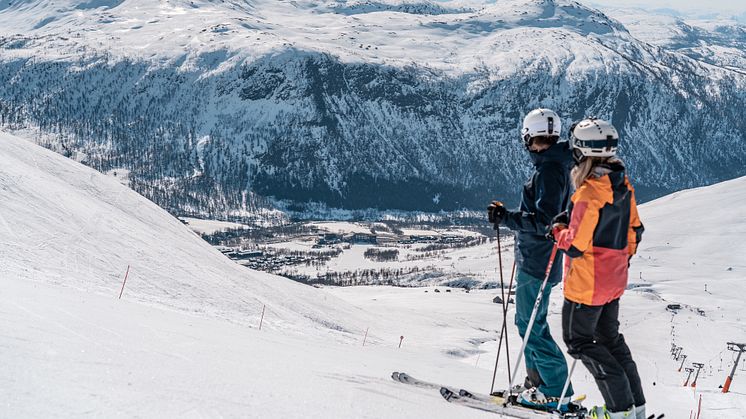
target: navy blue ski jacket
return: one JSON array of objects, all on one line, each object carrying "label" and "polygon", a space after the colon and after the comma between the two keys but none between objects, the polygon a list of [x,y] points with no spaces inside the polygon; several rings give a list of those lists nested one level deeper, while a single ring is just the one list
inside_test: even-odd
[{"label": "navy blue ski jacket", "polygon": [[[572,190],[570,175],[570,170],[573,165],[572,153],[567,142],[559,142],[542,152],[533,152],[529,153],[535,167],[535,171],[529,180],[524,184],[520,208],[514,211],[508,210],[502,222],[507,227],[516,232],[516,244],[515,253],[517,268],[536,278],[543,280],[553,245],[545,236],[553,218],[568,207]],[[550,277],[550,284],[558,283],[561,279],[561,252],[558,252]]]}]

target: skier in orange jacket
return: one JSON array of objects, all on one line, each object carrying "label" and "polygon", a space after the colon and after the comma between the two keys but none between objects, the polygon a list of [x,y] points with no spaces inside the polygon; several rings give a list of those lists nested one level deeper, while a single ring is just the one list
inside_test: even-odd
[{"label": "skier in orange jacket", "polygon": [[594,377],[605,402],[605,407],[594,408],[589,415],[593,418],[619,419],[624,418],[634,419],[645,418],[645,399],[636,365],[622,334],[618,330],[619,299],[626,288],[627,282],[629,259],[635,254],[644,229],[637,212],[634,190],[625,174],[624,164],[615,157],[619,139],[616,129],[604,120],[590,118],[575,124],[570,131],[570,143],[576,163],[570,175],[577,190],[572,195],[568,211],[554,218],[550,235],[565,254],[563,324],[563,337],[570,355],[581,360]]}]

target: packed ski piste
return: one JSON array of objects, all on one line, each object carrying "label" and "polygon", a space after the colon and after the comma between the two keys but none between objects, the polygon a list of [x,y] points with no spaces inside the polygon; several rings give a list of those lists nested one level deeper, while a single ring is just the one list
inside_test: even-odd
[{"label": "packed ski piste", "polygon": [[[506,349],[504,353],[509,364],[506,322],[509,299],[504,295],[503,259],[499,256],[503,319],[491,392],[485,395],[421,380],[402,372],[393,372],[392,379],[406,384],[438,390],[445,400],[472,408],[518,418],[560,417],[565,418],[643,419],[662,418],[664,414],[648,415],[642,384],[631,351],[619,330],[619,301],[626,288],[630,259],[635,255],[645,229],[639,217],[633,187],[626,175],[624,164],[616,155],[620,139],[616,128],[607,121],[593,117],[576,122],[570,127],[567,141],[561,141],[562,125],[560,115],[549,109],[538,108],[528,113],[523,120],[521,139],[534,164],[534,171],[523,187],[519,209],[509,210],[497,199],[488,206],[488,219],[497,232],[497,243],[500,248],[500,227],[515,231],[515,266],[507,288],[512,291],[515,280],[515,322],[523,342],[513,369],[508,365],[508,390],[495,390],[495,378],[504,336]],[[563,279],[562,338],[573,360],[569,369],[561,350],[550,333],[547,321],[549,294]],[[595,378],[605,404],[588,408],[582,405],[585,396],[576,394],[572,385],[572,375],[579,359]],[[525,362],[526,376],[522,383],[516,384],[521,362]]]}]

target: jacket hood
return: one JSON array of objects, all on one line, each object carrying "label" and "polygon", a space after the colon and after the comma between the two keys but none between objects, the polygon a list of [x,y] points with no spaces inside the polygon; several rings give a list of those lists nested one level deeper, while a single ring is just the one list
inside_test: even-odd
[{"label": "jacket hood", "polygon": [[560,163],[569,168],[573,166],[574,162],[569,144],[566,140],[555,144],[543,151],[539,152],[528,152],[535,167],[537,167],[545,163]]},{"label": "jacket hood", "polygon": [[592,172],[592,177],[599,178],[608,175],[612,185],[618,186],[624,184],[625,174],[625,169],[624,164],[618,161],[611,163],[603,164],[595,167]]}]

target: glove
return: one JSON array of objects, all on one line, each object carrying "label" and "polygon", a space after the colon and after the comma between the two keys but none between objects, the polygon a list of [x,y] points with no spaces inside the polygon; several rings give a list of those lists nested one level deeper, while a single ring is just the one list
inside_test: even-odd
[{"label": "glove", "polygon": [[570,219],[569,221],[569,216],[568,211],[564,211],[558,214],[552,219],[551,224],[553,226],[556,224],[564,224],[565,226],[569,225]]},{"label": "glove", "polygon": [[489,222],[493,224],[496,230],[497,229],[505,216],[507,211],[503,204],[499,201],[493,201],[488,207],[488,218]]},{"label": "glove", "polygon": [[555,243],[557,242],[556,236],[563,230],[567,229],[569,225],[562,223],[554,223],[550,228],[549,226],[547,233],[545,237],[549,240]]},{"label": "glove", "polygon": [[547,230],[545,237],[552,242],[556,243],[556,235],[562,230],[567,229],[569,222],[569,215],[567,211],[563,211],[555,216],[552,220],[550,225]]}]

